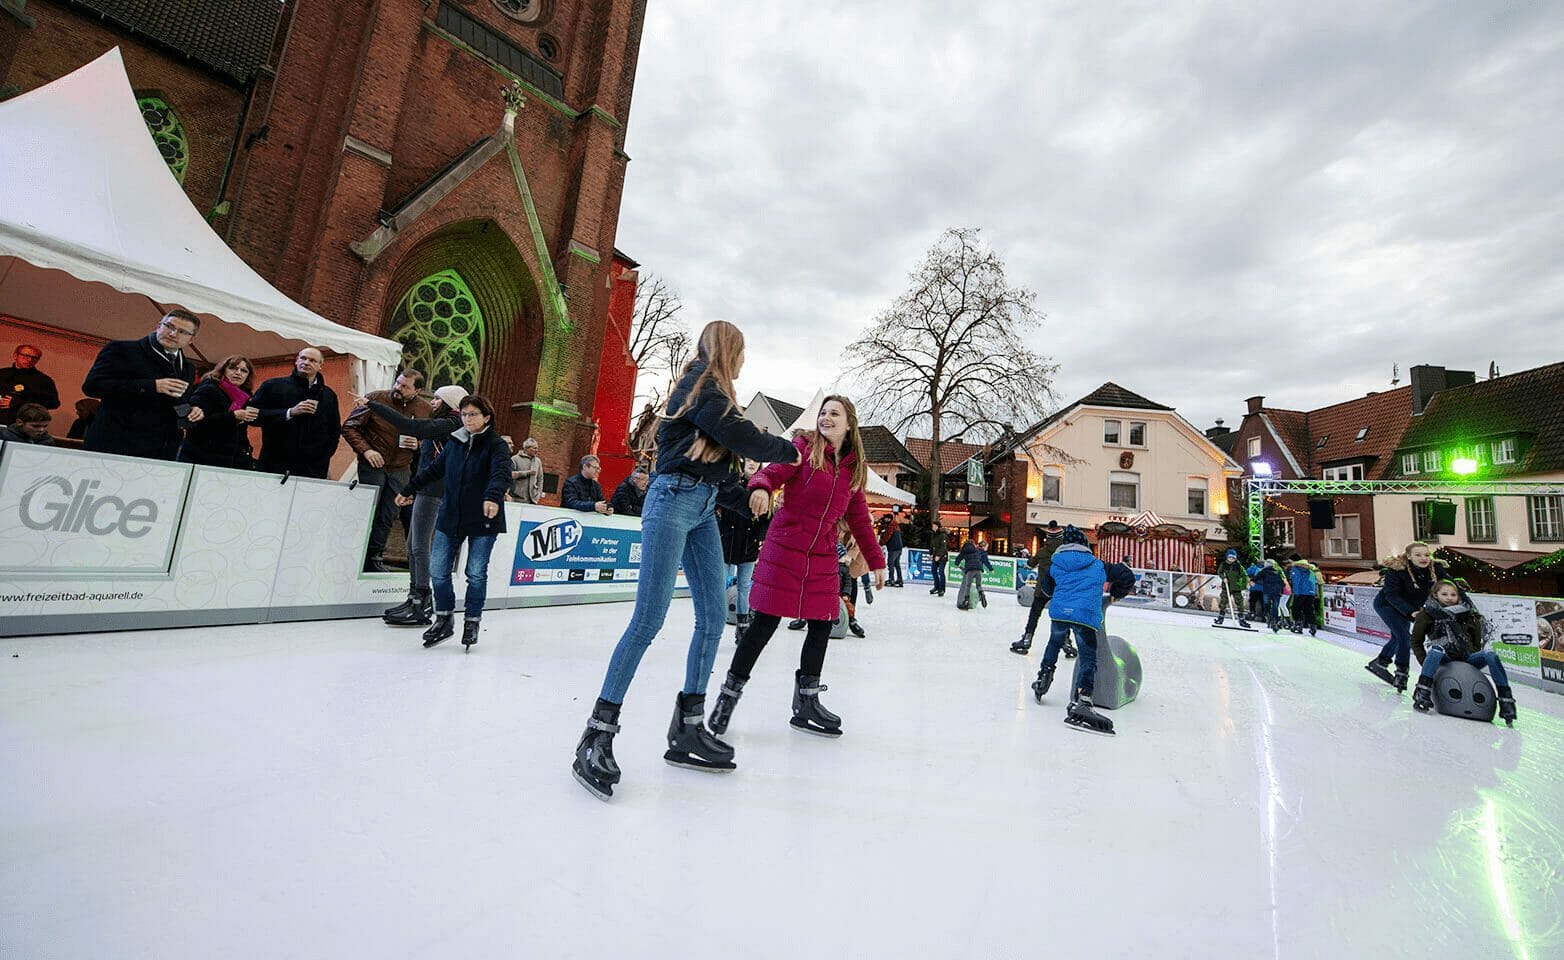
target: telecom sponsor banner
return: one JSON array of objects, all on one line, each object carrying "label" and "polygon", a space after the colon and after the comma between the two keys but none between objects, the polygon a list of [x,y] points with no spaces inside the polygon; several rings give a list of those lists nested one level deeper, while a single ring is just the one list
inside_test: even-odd
[{"label": "telecom sponsor banner", "polygon": [[191,478],[190,465],[123,457],[105,457],[77,450],[15,443],[6,445],[0,461],[0,537],[7,546],[0,554],[0,578],[66,580],[104,578],[168,578],[171,572],[182,510]]},{"label": "telecom sponsor banner", "polygon": [[[641,560],[642,536],[639,518],[613,517],[526,505],[518,511],[509,581],[512,591],[526,595],[541,588],[580,589],[591,587],[613,588],[633,594]],[[679,585],[685,585],[681,571]]]},{"label": "telecom sponsor banner", "polygon": [[1353,595],[1355,589],[1349,585],[1324,585],[1322,595],[1326,627],[1353,633],[1357,633],[1357,621]]},{"label": "telecom sponsor banner", "polygon": [[1484,619],[1484,640],[1505,664],[1506,668],[1535,676],[1540,673],[1540,657],[1538,647],[1538,624],[1536,614],[1536,601],[1526,598],[1480,594],[1471,594],[1471,601]]},{"label": "telecom sponsor banner", "polygon": [[1546,687],[1552,685],[1564,690],[1564,601],[1550,600],[1536,600],[1534,608],[1539,650],[1540,676]]},{"label": "telecom sponsor banner", "polygon": [[1136,585],[1120,603],[1127,605],[1149,608],[1166,609],[1172,607],[1172,590],[1173,573],[1166,571],[1142,570],[1136,569]]}]

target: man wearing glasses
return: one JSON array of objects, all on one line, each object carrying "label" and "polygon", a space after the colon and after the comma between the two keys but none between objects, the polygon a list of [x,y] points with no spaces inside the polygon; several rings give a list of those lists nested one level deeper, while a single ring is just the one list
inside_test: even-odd
[{"label": "man wearing glasses", "polygon": [[173,461],[180,442],[180,417],[191,423],[200,421],[203,411],[184,402],[196,375],[192,362],[182,353],[199,332],[200,319],[184,309],[172,309],[162,317],[153,333],[139,340],[110,341],[100,351],[82,385],[83,394],[101,399],[100,407],[83,441],[86,450]]},{"label": "man wearing glasses", "polygon": [[341,426],[337,397],[322,378],[323,354],[318,348],[306,347],[297,354],[292,375],[265,380],[256,390],[249,401],[258,411],[256,422],[262,429],[262,446],[257,464],[260,470],[294,476],[327,479],[330,461],[338,446]]},{"label": "man wearing glasses", "polygon": [[35,368],[43,355],[41,349],[31,344],[20,344],[14,350],[12,367],[0,369],[0,427],[14,423],[20,406],[30,403],[38,404],[48,410],[59,409],[60,400],[54,380]]}]

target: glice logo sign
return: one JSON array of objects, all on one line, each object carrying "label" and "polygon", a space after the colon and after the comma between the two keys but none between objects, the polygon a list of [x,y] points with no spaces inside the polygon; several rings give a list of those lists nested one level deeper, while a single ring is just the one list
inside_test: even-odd
[{"label": "glice logo sign", "polygon": [[117,532],[130,540],[144,537],[151,531],[158,518],[158,505],[150,499],[138,499],[128,502],[113,496],[96,497],[92,491],[100,485],[96,480],[83,481],[74,486],[62,476],[49,476],[34,482],[20,500],[19,515],[24,526],[37,531],[51,530],[64,533],[84,532],[101,537]]},{"label": "glice logo sign", "polygon": [[583,528],[577,520],[566,518],[557,518],[545,522],[528,533],[520,545],[523,553],[532,563],[541,563],[561,557],[572,551],[582,540]]}]

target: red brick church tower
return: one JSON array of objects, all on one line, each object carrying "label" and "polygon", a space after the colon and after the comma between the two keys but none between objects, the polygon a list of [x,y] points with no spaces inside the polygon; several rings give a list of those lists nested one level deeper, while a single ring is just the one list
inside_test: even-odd
[{"label": "red brick church tower", "polygon": [[[242,257],[286,293],[330,319],[402,341],[407,359],[437,384],[455,382],[490,396],[501,406],[500,427],[515,436],[537,436],[550,472],[566,476],[593,444],[594,422],[628,420],[629,395],[604,397],[598,388],[601,355],[619,349],[608,316],[615,283],[614,242],[627,157],[623,148],[646,0],[289,0],[243,127],[229,218],[215,223]],[[593,409],[604,403],[623,403],[625,411]]]}]

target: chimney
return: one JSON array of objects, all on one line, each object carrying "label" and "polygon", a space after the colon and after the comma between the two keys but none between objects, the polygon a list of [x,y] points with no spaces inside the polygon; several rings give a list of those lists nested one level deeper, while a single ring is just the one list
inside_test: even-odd
[{"label": "chimney", "polygon": [[1254,396],[1246,399],[1247,409],[1247,414],[1256,414],[1260,412],[1263,407],[1264,396]]},{"label": "chimney", "polygon": [[1216,418],[1214,426],[1209,428],[1204,431],[1205,435],[1208,439],[1214,439],[1232,433],[1229,429],[1224,426],[1224,420],[1221,418]]},{"label": "chimney", "polygon": [[1413,415],[1421,415],[1436,393],[1442,390],[1475,383],[1476,379],[1473,371],[1446,370],[1443,366],[1425,365],[1412,366],[1410,373],[1410,383],[1412,391]]}]

